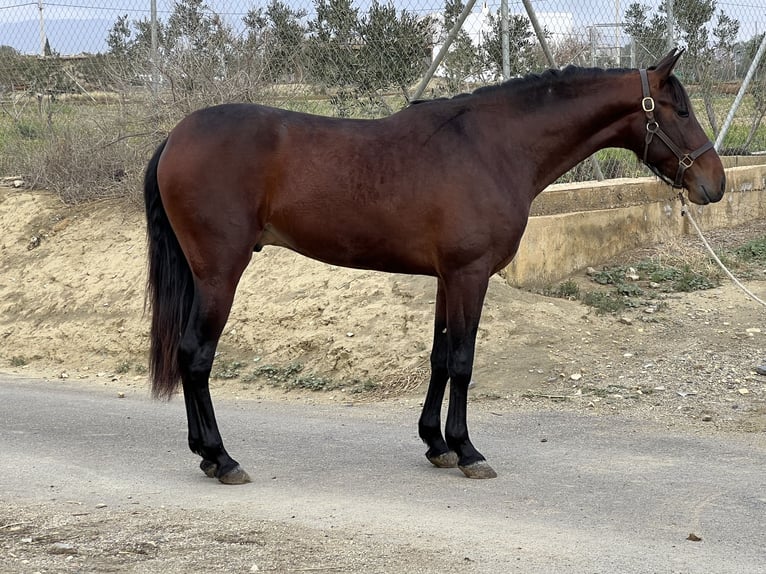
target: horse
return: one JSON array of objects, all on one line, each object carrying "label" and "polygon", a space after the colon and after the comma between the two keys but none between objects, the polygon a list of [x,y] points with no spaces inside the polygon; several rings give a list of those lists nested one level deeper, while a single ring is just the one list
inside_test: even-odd
[{"label": "horse", "polygon": [[[607,69],[572,67],[527,76],[450,98],[419,101],[383,119],[331,118],[251,104],[224,104],[195,111],[180,121],[156,150],[145,171],[144,191],[148,242],[147,302],[151,308],[150,376],[153,396],[168,399],[182,385],[188,424],[188,444],[206,475],[228,485],[250,482],[250,476],[224,448],[209,390],[209,378],[219,337],[224,329],[241,275],[255,253],[267,246],[279,246],[332,265],[437,278],[430,380],[417,428],[429,461],[438,468],[459,468],[468,478],[494,478],[496,473],[470,440],[467,424],[467,397],[482,306],[490,277],[508,265],[518,250],[534,198],[562,174],[603,147],[630,149],[658,176],[676,188],[686,188],[689,201],[701,205],[719,201],[725,192],[725,175],[721,160],[695,117],[687,92],[672,72],[683,50],[673,50],[649,69]],[[441,407],[449,381],[449,405],[442,435]]]}]

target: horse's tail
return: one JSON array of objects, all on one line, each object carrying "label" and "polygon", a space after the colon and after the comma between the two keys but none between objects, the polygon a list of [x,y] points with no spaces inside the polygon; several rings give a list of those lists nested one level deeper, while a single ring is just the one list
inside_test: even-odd
[{"label": "horse's tail", "polygon": [[149,368],[153,395],[157,398],[170,398],[177,387],[181,376],[178,353],[180,343],[192,305],[194,289],[191,270],[168,219],[159,191],[157,169],[160,157],[166,145],[167,139],[158,148],[150,160],[145,173],[144,194],[147,221],[148,267],[147,287],[145,305],[149,303],[151,307],[151,319]]}]

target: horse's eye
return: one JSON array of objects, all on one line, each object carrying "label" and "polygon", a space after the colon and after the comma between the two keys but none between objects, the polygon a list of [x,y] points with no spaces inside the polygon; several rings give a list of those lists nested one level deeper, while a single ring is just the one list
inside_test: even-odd
[{"label": "horse's eye", "polygon": [[689,111],[684,109],[680,109],[676,111],[677,115],[682,118],[688,118],[689,116]]}]

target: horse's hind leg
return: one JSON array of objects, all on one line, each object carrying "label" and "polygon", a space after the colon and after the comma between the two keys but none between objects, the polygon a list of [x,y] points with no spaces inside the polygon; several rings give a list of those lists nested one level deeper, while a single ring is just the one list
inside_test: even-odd
[{"label": "horse's hind leg", "polygon": [[195,291],[194,302],[185,333],[182,338],[179,351],[183,388],[187,413],[189,448],[202,457],[201,468],[209,477],[216,477],[225,484],[242,484],[250,481],[250,477],[226,451],[218,428],[209,389],[209,378],[217,345],[230,311],[237,282],[244,266],[225,281],[199,281],[195,276]]},{"label": "horse's hind leg", "polygon": [[427,393],[419,423],[419,435],[428,447],[426,454],[427,459],[436,466],[442,468],[452,468],[457,466],[458,460],[457,454],[448,447],[441,430],[441,408],[446,386],[449,376],[447,367],[448,355],[448,345],[445,291],[440,279],[438,285],[435,312],[433,344],[430,360],[431,364],[431,375]]}]

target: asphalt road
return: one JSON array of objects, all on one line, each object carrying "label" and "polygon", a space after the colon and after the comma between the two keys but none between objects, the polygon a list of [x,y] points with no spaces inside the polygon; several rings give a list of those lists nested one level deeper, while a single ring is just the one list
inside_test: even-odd
[{"label": "asphalt road", "polygon": [[[252,475],[253,484],[229,488],[203,476],[185,444],[186,425],[182,399],[162,404],[136,394],[120,400],[113,391],[53,382],[0,378],[0,498],[25,503],[73,499],[119,506],[138,499],[147,505],[225,511],[232,521],[247,517],[296,523],[312,528],[343,528],[364,531],[372,541],[452,549],[459,569],[463,559],[477,572],[577,573],[766,573],[766,436],[757,434],[699,436],[614,416],[587,416],[558,412],[513,412],[494,405],[469,411],[473,439],[500,475],[495,480],[471,481],[455,469],[441,470],[430,467],[416,433],[417,409],[397,404],[316,406],[248,401],[217,401],[217,412],[228,449]],[[686,540],[694,532],[702,541]]]}]

